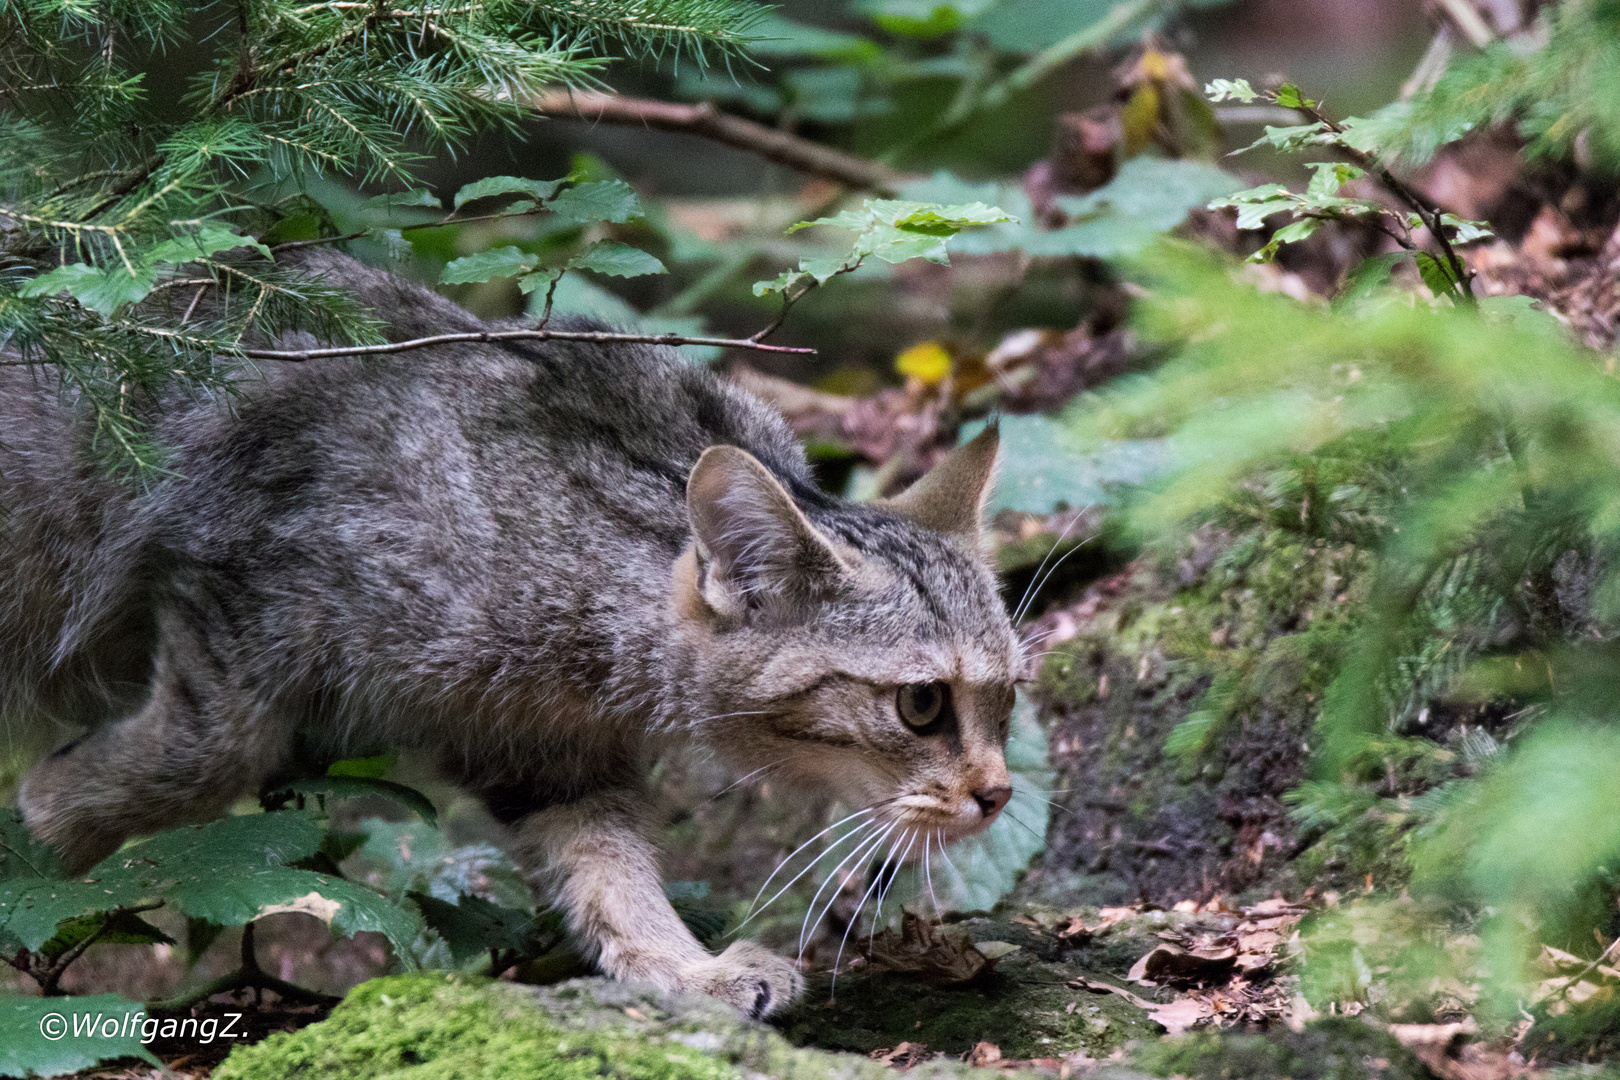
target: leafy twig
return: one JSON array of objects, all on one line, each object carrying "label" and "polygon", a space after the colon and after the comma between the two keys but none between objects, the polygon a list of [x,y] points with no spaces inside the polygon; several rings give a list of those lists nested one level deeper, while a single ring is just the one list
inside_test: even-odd
[{"label": "leafy twig", "polygon": [[1349,145],[1342,137],[1348,130],[1319,111],[1316,102],[1302,98],[1293,107],[1312,120],[1325,126],[1328,130],[1341,137],[1334,147],[1364,170],[1373,173],[1393,195],[1417,214],[1434,238],[1441,251],[1466,303],[1472,307],[1476,302],[1472,286],[1473,272],[1455,251],[1446,233],[1442,218],[1445,212],[1431,200],[1398,178],[1373,155]]}]

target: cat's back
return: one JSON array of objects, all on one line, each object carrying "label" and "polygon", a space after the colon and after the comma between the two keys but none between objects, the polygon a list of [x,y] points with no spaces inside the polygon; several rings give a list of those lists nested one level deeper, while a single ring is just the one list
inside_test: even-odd
[{"label": "cat's back", "polygon": [[[706,447],[727,443],[749,450],[795,490],[813,490],[801,448],[775,411],[667,347],[549,340],[443,345],[363,358],[263,362],[264,380],[244,386],[240,398],[176,407],[166,414],[159,436],[175,450],[175,479],[160,485],[143,516],[162,544],[207,566],[232,566],[235,579],[270,597],[324,603],[339,595],[351,606],[357,593],[391,609],[388,618],[440,625],[448,618],[485,618],[498,605],[567,608],[660,593],[669,564],[688,540],[684,493],[689,470]],[[486,324],[431,291],[328,253],[309,262],[374,312],[392,341],[516,326]],[[552,329],[607,329],[558,319]]]}]

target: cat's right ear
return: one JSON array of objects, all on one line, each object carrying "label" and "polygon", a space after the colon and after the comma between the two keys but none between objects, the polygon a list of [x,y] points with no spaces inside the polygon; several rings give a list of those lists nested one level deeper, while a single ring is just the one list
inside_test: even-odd
[{"label": "cat's right ear", "polygon": [[777,479],[753,455],[733,446],[715,446],[703,451],[687,482],[687,502],[695,549],[696,588],[705,606],[720,616],[743,619],[764,610],[784,616],[835,590],[851,571],[850,563],[806,518]]}]

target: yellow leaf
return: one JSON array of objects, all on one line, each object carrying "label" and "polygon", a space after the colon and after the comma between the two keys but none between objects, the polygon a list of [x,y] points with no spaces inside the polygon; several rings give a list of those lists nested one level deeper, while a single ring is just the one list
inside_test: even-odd
[{"label": "yellow leaf", "polygon": [[925,341],[912,346],[905,350],[896,358],[895,367],[900,374],[916,378],[927,385],[934,385],[945,379],[951,372],[953,361],[946,349],[937,341]]}]

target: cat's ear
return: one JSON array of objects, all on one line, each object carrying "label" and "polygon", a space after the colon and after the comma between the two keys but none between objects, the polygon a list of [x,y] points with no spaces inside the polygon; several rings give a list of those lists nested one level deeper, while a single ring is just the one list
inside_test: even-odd
[{"label": "cat's ear", "polygon": [[942,461],[900,495],[883,501],[879,505],[928,529],[965,539],[976,545],[980,540],[984,505],[991,489],[999,444],[999,427],[992,421],[974,439],[955,449]]},{"label": "cat's ear", "polygon": [[733,446],[715,446],[703,451],[687,482],[687,501],[698,561],[698,587],[707,606],[719,614],[737,617],[762,609],[791,609],[836,589],[852,570],[848,561],[807,519],[778,480],[753,455]]}]

